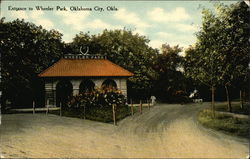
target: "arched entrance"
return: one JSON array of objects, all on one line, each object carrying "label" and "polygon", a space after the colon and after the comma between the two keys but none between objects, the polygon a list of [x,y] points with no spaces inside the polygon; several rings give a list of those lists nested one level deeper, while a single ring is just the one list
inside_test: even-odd
[{"label": "arched entrance", "polygon": [[105,80],[102,84],[102,88],[110,88],[117,89],[117,85],[115,81],[110,79]]},{"label": "arched entrance", "polygon": [[79,93],[89,92],[93,90],[94,90],[95,85],[93,81],[89,80],[83,80],[80,85],[79,88]]},{"label": "arched entrance", "polygon": [[57,83],[56,88],[56,106],[59,107],[61,102],[63,107],[64,106],[67,104],[67,103],[69,99],[72,95],[73,91],[73,87],[70,81],[68,80],[61,80],[61,81]]}]

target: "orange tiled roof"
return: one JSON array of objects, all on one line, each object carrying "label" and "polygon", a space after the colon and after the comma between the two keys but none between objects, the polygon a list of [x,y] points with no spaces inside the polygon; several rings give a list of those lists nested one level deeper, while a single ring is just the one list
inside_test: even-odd
[{"label": "orange tiled roof", "polygon": [[126,76],[128,77],[133,75],[134,74],[117,65],[106,59],[60,59],[60,60],[39,74],[38,76],[43,77],[72,77],[97,76]]}]

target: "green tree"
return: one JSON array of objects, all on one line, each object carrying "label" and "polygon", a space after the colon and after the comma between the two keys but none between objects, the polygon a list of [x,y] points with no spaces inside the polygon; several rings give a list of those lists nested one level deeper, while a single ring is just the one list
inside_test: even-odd
[{"label": "green tree", "polygon": [[144,96],[148,95],[153,85],[153,81],[157,76],[157,72],[152,68],[154,64],[158,51],[148,46],[149,40],[145,36],[141,36],[138,34],[134,34],[129,30],[124,29],[122,30],[104,30],[101,34],[95,35],[90,35],[87,33],[80,32],[82,33],[77,34],[70,46],[75,53],[79,53],[80,46],[89,46],[89,54],[99,54],[106,55],[108,59],[117,64],[130,71],[134,73],[133,77],[129,78],[128,83],[129,94],[140,98]]},{"label": "green tree", "polygon": [[167,44],[163,44],[161,48],[162,54],[157,55],[156,64],[154,65],[154,69],[159,73],[159,77],[158,78],[155,82],[154,94],[156,94],[158,99],[162,101],[173,102],[181,102],[186,99],[182,98],[184,99],[179,98],[178,92],[183,92],[187,98],[187,94],[190,90],[188,89],[192,86],[188,84],[188,81],[181,70],[182,69],[183,57],[179,55],[182,50],[178,45],[176,46],[171,47],[171,46]]},{"label": "green tree", "polygon": [[249,19],[247,18],[249,14],[249,7],[243,2],[238,2],[238,3],[227,6],[221,4],[216,6],[216,14],[211,11],[207,9],[203,9],[203,17],[202,26],[201,30],[197,34],[197,42],[195,47],[190,49],[186,51],[186,59],[185,70],[186,74],[212,87],[212,99],[214,99],[214,87],[220,85],[220,84],[224,85],[226,92],[228,104],[228,110],[231,111],[232,110],[231,106],[230,99],[229,87],[235,80],[244,85],[242,81],[248,81],[245,79],[249,72],[248,68],[249,58],[248,51],[249,53]]},{"label": "green tree", "polygon": [[11,22],[4,22],[4,17],[0,22],[0,49],[2,54],[1,59],[2,77],[1,88],[6,99],[11,100],[14,105],[25,105],[30,104],[32,100],[33,100],[42,94],[37,94],[38,92],[42,92],[42,81],[36,75],[45,69],[62,56],[62,52],[63,44],[61,41],[62,34],[57,31],[53,30],[48,31],[42,28],[42,26],[36,26],[35,24],[27,22],[18,19]]},{"label": "green tree", "polygon": [[216,51],[212,51],[206,48],[204,48],[203,44],[197,44],[195,48],[191,47],[185,51],[186,55],[185,58],[184,67],[184,71],[186,76],[191,78],[202,83],[202,84],[206,85],[211,88],[211,98],[212,100],[211,105],[213,112],[215,111],[215,107],[214,103],[215,97],[215,87],[220,83],[220,79],[218,75],[218,71],[219,65],[218,61],[214,60],[216,59],[218,55]]},{"label": "green tree", "polygon": [[[250,43],[249,39],[250,35],[250,20],[248,16],[250,13],[249,6],[242,1],[235,4],[229,5],[231,6],[226,6],[221,4],[217,6],[217,14],[218,14],[216,18],[219,19],[220,25],[221,30],[219,43],[221,47],[219,48],[223,58],[221,61],[223,69],[222,70],[222,75],[223,83],[225,87],[227,96],[228,106],[228,111],[232,112],[231,103],[229,89],[231,85],[235,84],[236,87],[241,87],[240,91],[246,89],[247,81],[249,81],[249,71],[248,67],[249,61]],[[242,106],[243,108],[243,101]]]}]

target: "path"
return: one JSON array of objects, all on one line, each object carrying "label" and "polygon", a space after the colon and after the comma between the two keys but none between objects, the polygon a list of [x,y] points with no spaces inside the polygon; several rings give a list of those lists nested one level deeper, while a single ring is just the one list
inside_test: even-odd
[{"label": "path", "polygon": [[149,110],[144,111],[143,115],[138,114],[127,118],[118,123],[118,126],[86,120],[73,118],[61,117],[53,115],[46,116],[45,114],[26,114],[4,115],[0,131],[0,139],[2,155],[6,157],[26,157],[33,158],[38,157],[57,158],[61,157],[86,158],[90,157],[117,158],[117,157],[124,158],[188,158],[245,158],[249,152],[248,147],[249,145],[247,140],[232,137],[203,128],[195,120],[196,113],[206,105],[200,105],[196,104],[190,105],[172,105],[160,104]]}]

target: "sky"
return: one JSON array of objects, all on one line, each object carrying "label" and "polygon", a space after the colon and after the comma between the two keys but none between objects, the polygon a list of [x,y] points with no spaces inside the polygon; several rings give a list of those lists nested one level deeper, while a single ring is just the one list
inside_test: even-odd
[{"label": "sky", "polygon": [[[57,30],[63,34],[62,40],[66,42],[71,42],[75,35],[81,32],[93,34],[101,33],[105,29],[121,29],[125,28],[133,31],[133,32],[147,37],[150,41],[149,45],[155,48],[160,48],[162,44],[167,43],[171,46],[176,45],[186,48],[190,45],[194,44],[196,40],[195,33],[200,29],[202,16],[201,11],[202,7],[213,9],[214,1],[169,1],[164,1],[1,1],[1,17],[6,17],[5,21],[11,21],[18,18],[39,25],[49,30],[53,29]],[[227,4],[235,3],[238,1],[221,1],[222,3]],[[48,8],[42,11],[37,9],[37,7]],[[85,9],[76,11],[73,8],[84,8]]]}]

